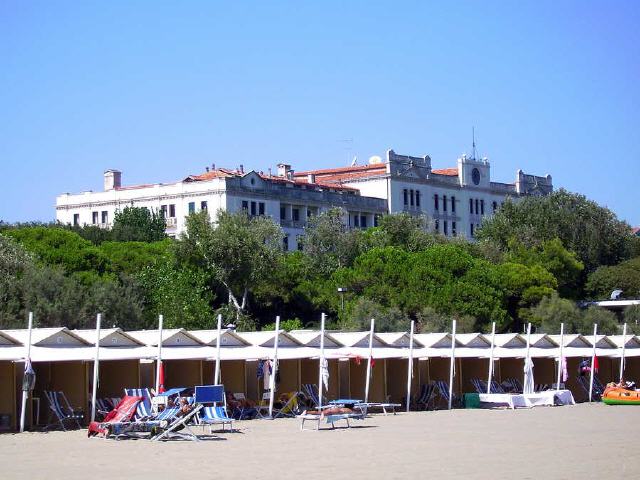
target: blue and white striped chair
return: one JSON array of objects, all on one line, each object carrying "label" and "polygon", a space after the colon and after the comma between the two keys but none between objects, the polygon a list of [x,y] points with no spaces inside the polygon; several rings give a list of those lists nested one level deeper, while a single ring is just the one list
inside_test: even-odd
[{"label": "blue and white striped chair", "polygon": [[[84,413],[74,411],[63,391],[44,391],[45,395],[48,401],[51,412],[49,418],[49,422],[45,429],[55,426],[59,423],[63,430],[67,430],[65,423],[75,423],[78,428],[82,428],[80,422],[84,417]],[[51,422],[54,417],[58,420]]]},{"label": "blue and white striped chair", "polygon": [[198,424],[209,426],[210,433],[213,433],[213,425],[222,425],[223,432],[227,423],[230,427],[230,430],[233,431],[233,419],[227,414],[226,407],[226,397],[223,385],[212,385],[208,386],[195,386],[195,403],[204,406],[198,413],[197,420]]},{"label": "blue and white striped chair", "polygon": [[319,408],[319,393],[318,388],[316,384],[303,384],[302,386],[304,394],[312,401],[315,408]]},{"label": "blue and white striped chair", "polygon": [[134,419],[137,421],[153,417],[153,413],[151,403],[151,395],[148,388],[144,388],[130,389],[124,388],[125,395],[130,396],[139,396],[143,398],[143,399],[138,405]]},{"label": "blue and white striped chair", "polygon": [[225,425],[228,424],[233,431],[233,418],[228,417],[225,406],[204,406],[199,413],[199,422],[204,425],[209,425],[211,434],[213,425],[222,425],[222,430],[225,431]]}]

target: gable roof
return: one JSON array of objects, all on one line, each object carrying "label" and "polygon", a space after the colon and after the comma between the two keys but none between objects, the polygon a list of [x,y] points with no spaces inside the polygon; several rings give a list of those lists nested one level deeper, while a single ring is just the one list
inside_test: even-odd
[{"label": "gable roof", "polygon": [[[564,347],[583,348],[588,348],[592,346],[590,342],[581,334],[564,334]],[[561,340],[561,335],[548,335],[559,345]]]},{"label": "gable roof", "polygon": [[[274,347],[275,341],[275,331],[258,331],[254,332],[236,332],[240,337],[253,346],[270,347]],[[302,345],[296,339],[283,330],[281,330],[278,335],[278,347],[293,347]]]},{"label": "gable roof", "polygon": [[[331,335],[343,345],[346,347],[359,347],[368,348],[369,346],[370,331],[364,331],[362,332],[331,332]],[[386,343],[378,334],[374,333],[373,338],[373,347],[384,347],[388,345]]]},{"label": "gable roof", "polygon": [[[606,348],[608,349],[613,348],[617,348],[617,345],[606,335],[596,335],[596,348]],[[591,346],[593,346],[593,335],[584,337],[590,342]]]},{"label": "gable roof", "polygon": [[[405,332],[391,332],[387,333],[379,333],[378,336],[387,344],[394,347],[405,347],[409,348],[411,338],[409,333]],[[416,338],[416,334],[414,332],[414,348],[419,348],[423,346],[421,342]]]},{"label": "gable roof", "polygon": [[495,345],[500,347],[507,348],[519,348],[526,347],[526,340],[521,334],[517,333],[505,333],[501,334],[495,334]]},{"label": "gable roof", "polygon": [[[304,346],[313,347],[320,347],[320,339],[321,335],[319,330],[294,330],[288,333]],[[329,333],[325,331],[324,336],[324,348],[337,348],[343,345]]]},{"label": "gable roof", "polygon": [[0,331],[0,346],[19,346],[23,344],[17,339],[8,334],[3,331]]},{"label": "gable roof", "polygon": [[480,333],[467,333],[465,334],[456,334],[456,340],[461,344],[466,347],[479,348],[486,348],[491,346],[490,335],[484,335]]},{"label": "gable roof", "polygon": [[[627,334],[625,344],[625,349],[634,348],[640,348],[640,339],[635,335]],[[623,335],[611,335],[607,338],[612,342],[621,349],[623,341]]]},{"label": "gable roof", "polygon": [[[422,344],[426,347],[431,348],[451,348],[452,342],[452,335],[449,333],[422,333],[414,335],[414,338],[418,340]],[[456,338],[456,346],[462,346],[462,344]]]},{"label": "gable roof", "polygon": [[[31,343],[36,346],[57,347],[65,347],[86,346],[91,344],[81,337],[75,334],[65,327],[55,327],[51,328],[32,328]],[[16,330],[3,330],[3,332],[16,339],[25,346],[28,342],[28,329],[18,329]]]},{"label": "gable roof", "polygon": [[[221,334],[221,346],[229,347],[244,346],[248,346],[251,344],[233,331],[228,329],[222,329]],[[189,333],[205,345],[217,346],[218,334],[217,329],[212,329],[210,330],[190,330]]]},{"label": "gable roof", "polygon": [[[162,334],[162,346],[197,346],[203,344],[199,340],[184,329],[180,328],[178,329],[163,329]],[[153,330],[140,330],[127,332],[129,335],[145,345],[152,346],[158,346],[158,329]]]},{"label": "gable roof", "polygon": [[[100,340],[99,345],[102,347],[123,347],[140,346],[144,344],[130,335],[124,332],[119,328],[100,329]],[[80,330],[72,330],[72,332],[85,340],[89,344],[95,344],[95,329],[82,329]]]},{"label": "gable roof", "polygon": [[[530,346],[537,348],[554,348],[560,345],[552,339],[549,335],[545,334],[531,334],[530,339]],[[524,336],[525,340],[526,342],[526,336]]]}]

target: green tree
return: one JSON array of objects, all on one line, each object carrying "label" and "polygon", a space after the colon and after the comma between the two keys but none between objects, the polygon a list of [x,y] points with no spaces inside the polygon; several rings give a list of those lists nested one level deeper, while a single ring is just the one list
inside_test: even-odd
[{"label": "green tree", "polygon": [[116,212],[112,229],[112,236],[115,241],[127,241],[150,242],[158,241],[166,238],[165,229],[165,220],[162,214],[143,207],[126,207],[121,211]]},{"label": "green tree", "polygon": [[389,246],[400,247],[411,252],[415,252],[423,250],[437,243],[435,236],[428,232],[430,225],[430,219],[426,216],[414,216],[407,213],[396,213],[385,215],[381,218],[378,227],[367,230],[364,235],[366,244],[367,243],[372,247],[385,247]]},{"label": "green tree", "polygon": [[537,306],[531,308],[531,313],[529,317],[533,325],[536,326],[538,331],[550,334],[558,334],[560,331],[560,324],[564,322],[564,329],[565,333],[583,333],[583,319],[582,314],[574,302],[561,298],[557,295],[553,295],[542,299]]},{"label": "green tree", "polygon": [[304,253],[311,271],[318,276],[328,276],[334,271],[339,268],[351,265],[353,261],[361,251],[361,232],[356,229],[350,229],[345,226],[342,217],[344,213],[341,209],[336,208],[312,217],[307,224],[302,242],[304,249]]},{"label": "green tree", "polygon": [[525,197],[517,202],[507,201],[495,215],[484,221],[477,234],[479,239],[495,242],[505,251],[508,247],[509,242],[514,238],[527,247],[535,247],[558,238],[567,249],[575,253],[587,272],[594,271],[599,265],[613,265],[628,258],[632,251],[633,241],[629,225],[619,220],[613,212],[578,194],[571,193],[561,189],[545,197]]},{"label": "green tree", "polygon": [[[295,330],[299,330],[304,328],[302,320],[296,317],[297,318],[287,319],[280,322],[280,329],[289,332]],[[275,322],[263,326],[262,329],[264,331],[275,331]]]},{"label": "green tree", "polygon": [[218,212],[216,223],[212,225],[206,211],[190,215],[187,219],[187,228],[178,241],[177,248],[178,258],[186,259],[198,265],[203,265],[213,278],[224,286],[230,303],[236,310],[237,317],[246,312],[249,293],[258,285],[270,277],[273,271],[277,269],[282,256],[282,230],[268,217],[251,217],[244,212],[230,213],[222,210]]},{"label": "green tree", "polygon": [[598,324],[598,334],[609,335],[616,335],[620,333],[619,325],[615,314],[604,308],[596,306],[591,306],[582,312],[582,320],[581,333],[586,334],[593,331],[593,325]]},{"label": "green tree", "polygon": [[632,333],[636,335],[640,335],[640,305],[631,305],[625,308],[623,315],[624,322],[628,324],[628,333]]},{"label": "green tree", "polygon": [[613,290],[619,289],[623,290],[623,296],[629,298],[636,298],[640,297],[640,256],[613,266],[604,266],[599,268],[589,275],[585,288],[587,295],[591,298],[600,300],[609,298]]},{"label": "green tree", "polygon": [[22,318],[22,285],[23,277],[28,270],[34,268],[31,256],[16,241],[9,237],[0,234],[0,327],[7,328],[24,326],[24,318]]}]

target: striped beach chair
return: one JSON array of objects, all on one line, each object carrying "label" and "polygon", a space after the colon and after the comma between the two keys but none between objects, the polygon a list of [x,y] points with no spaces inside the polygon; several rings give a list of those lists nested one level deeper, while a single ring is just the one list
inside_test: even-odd
[{"label": "striped beach chair", "polygon": [[134,419],[138,421],[150,418],[153,416],[151,401],[152,396],[151,395],[148,388],[135,388],[129,389],[125,388],[124,391],[126,396],[135,397],[142,397],[142,401],[138,403]]},{"label": "striped beach chair", "polygon": [[430,383],[431,384],[424,384],[422,385],[420,394],[417,399],[415,403],[417,409],[422,408],[427,411],[432,404],[435,397],[436,388],[434,384]]},{"label": "striped beach chair", "polygon": [[470,380],[475,389],[477,394],[483,394],[487,393],[487,388],[486,383],[482,380],[477,378],[473,378]]},{"label": "striped beach chair", "polygon": [[81,428],[80,420],[84,418],[84,414],[79,411],[74,411],[63,391],[44,391],[50,408],[50,413],[48,423],[45,430],[58,425],[59,424],[64,431],[68,430],[65,424],[74,423],[79,428]]},{"label": "striped beach chair", "polygon": [[312,407],[319,408],[319,393],[318,388],[316,384],[303,384],[302,386],[303,392],[307,397],[313,403]]}]

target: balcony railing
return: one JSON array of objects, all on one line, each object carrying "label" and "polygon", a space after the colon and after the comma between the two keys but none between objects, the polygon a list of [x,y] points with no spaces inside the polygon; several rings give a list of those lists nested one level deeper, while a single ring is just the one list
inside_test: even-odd
[{"label": "balcony railing", "polygon": [[170,218],[165,218],[165,224],[167,228],[176,227],[177,225],[177,218],[175,217],[168,217]]}]

